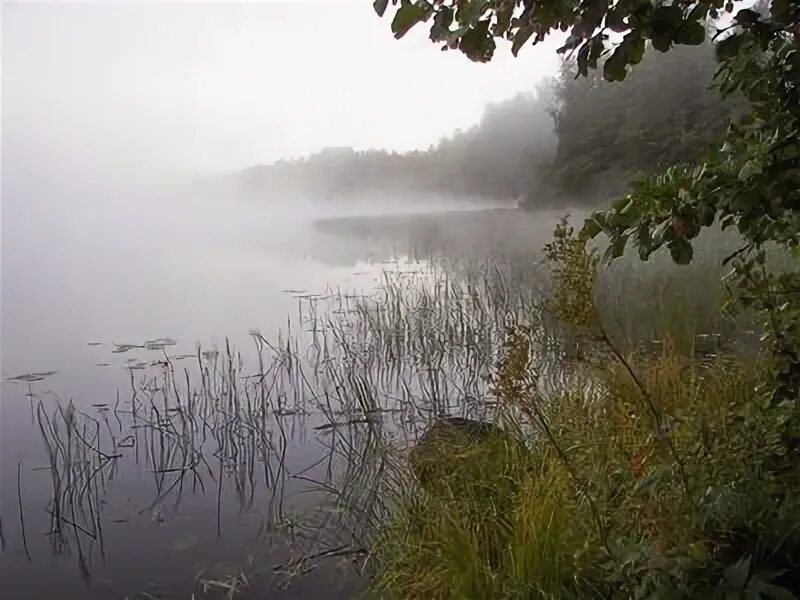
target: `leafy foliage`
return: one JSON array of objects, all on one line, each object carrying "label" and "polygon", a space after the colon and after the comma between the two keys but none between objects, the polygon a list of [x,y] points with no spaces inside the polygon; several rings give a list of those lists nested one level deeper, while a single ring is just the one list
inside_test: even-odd
[{"label": "leafy foliage", "polygon": [[[709,151],[723,133],[731,116],[741,105],[734,99],[723,101],[711,85],[717,64],[709,48],[682,47],[665,54],[649,53],[626,79],[625,86],[605,81],[598,72],[579,78],[574,60],[564,62],[555,91],[554,122],[559,145],[546,182],[556,196],[606,202],[609,196],[623,193],[630,178],[640,173],[654,174],[677,162],[699,158]],[[541,201],[537,190],[531,192],[530,204],[533,208]]]},{"label": "leafy foliage", "polygon": [[[417,23],[430,22],[430,40],[443,43],[442,50],[458,49],[472,60],[483,62],[490,61],[495,51],[497,38],[510,42],[514,56],[528,43],[538,44],[554,31],[567,32],[568,36],[559,53],[576,53],[579,72],[585,76],[590,68],[596,68],[601,57],[607,56],[603,67],[605,79],[619,82],[626,78],[628,65],[635,65],[641,61],[647,43],[660,52],[665,52],[677,45],[701,45],[705,40],[705,22],[708,17],[717,18],[722,10],[733,11],[733,4],[722,0],[707,0],[696,2],[654,3],[647,0],[538,0],[401,0],[392,23],[392,29],[398,39]],[[378,14],[383,15],[388,2],[375,3]],[[744,21],[753,17],[743,12],[740,18]],[[611,44],[612,36],[620,42]]]},{"label": "leafy foliage", "polygon": [[[797,36],[799,8],[795,3],[795,14],[777,12],[777,17],[765,20],[753,11],[741,11],[736,16],[737,30],[718,44],[717,51],[721,64],[717,78],[724,94],[741,93],[749,102],[749,111],[729,128],[718,154],[697,163],[673,166],[660,175],[635,181],[629,194],[608,210],[593,216],[585,231],[591,237],[602,231],[621,248],[632,240],[644,260],[662,246],[668,247],[676,263],[688,263],[693,259],[693,241],[702,229],[718,221],[724,228],[735,228],[745,241],[740,251],[730,257],[733,267],[730,280],[734,308],[752,306],[763,313],[769,334],[768,345],[775,363],[770,393],[774,401],[797,401],[800,391],[800,307],[797,301],[800,279],[797,265],[777,273],[766,268],[766,250],[774,244],[783,252],[800,254],[800,66],[800,47]],[[780,11],[782,3],[776,1],[772,8]]]},{"label": "leafy foliage", "polygon": [[[669,352],[634,366],[660,410],[670,414],[677,424],[670,434],[689,475],[691,495],[685,494],[671,455],[653,434],[638,400],[639,390],[625,370],[611,370],[603,397],[586,397],[580,382],[553,402],[544,404],[531,392],[530,347],[523,329],[508,333],[507,360],[498,365],[496,389],[507,422],[520,407],[522,416],[543,410],[550,435],[533,424],[539,435],[527,438],[528,446],[508,443],[496,436],[484,442],[485,449],[474,453],[468,469],[456,469],[422,488],[404,487],[393,520],[382,533],[374,549],[378,570],[372,584],[381,598],[794,598],[799,585],[791,566],[800,554],[800,539],[792,525],[800,516],[800,505],[785,498],[798,492],[798,479],[763,468],[781,453],[780,430],[789,413],[782,407],[751,415],[752,388],[758,373],[746,365],[719,365],[686,373],[681,362]],[[587,496],[592,499],[603,525],[598,529]],[[508,431],[527,431],[522,421]]]},{"label": "leafy foliage", "polygon": [[[741,306],[753,305],[764,313],[770,334],[769,345],[774,362],[773,380],[767,386],[774,402],[797,402],[800,395],[800,271],[796,268],[777,275],[765,269],[765,245],[775,243],[784,250],[800,255],[800,36],[800,4],[795,0],[772,0],[768,7],[735,8],[740,2],[717,0],[659,3],[642,0],[533,1],[501,0],[447,0],[433,3],[421,0],[400,3],[420,7],[419,23],[432,17],[431,40],[447,39],[449,47],[457,47],[474,60],[490,60],[497,37],[510,40],[515,54],[525,42],[539,43],[552,31],[560,30],[570,34],[559,52],[575,53],[578,74],[585,75],[603,59],[603,78],[610,82],[626,80],[630,66],[640,63],[648,46],[665,53],[676,45],[697,45],[704,41],[707,22],[718,22],[722,10],[731,14],[730,23],[713,36],[727,35],[715,47],[720,66],[716,77],[723,95],[740,94],[748,101],[748,113],[731,125],[719,152],[700,161],[668,168],[663,174],[633,182],[631,194],[591,218],[583,232],[590,238],[602,232],[611,238],[612,258],[619,256],[630,239],[636,244],[643,259],[662,246],[667,246],[676,262],[684,265],[693,259],[692,241],[702,228],[719,221],[723,227],[735,227],[746,241],[741,253],[733,257],[733,291]],[[471,35],[469,50],[460,46],[467,34]]]},{"label": "leafy foliage", "polygon": [[[512,42],[512,53],[558,29],[569,34],[560,52],[574,54],[579,76],[602,66],[602,77],[609,82],[625,81],[647,51],[668,52],[675,46],[703,44],[708,22],[720,24],[721,10],[731,15],[715,36],[719,68],[715,77],[723,95],[739,94],[747,103],[746,114],[732,122],[717,151],[633,182],[630,193],[588,219],[578,237],[562,225],[548,251],[556,267],[556,309],[578,329],[599,331],[600,339],[611,344],[590,305],[595,251],[581,247],[602,233],[610,239],[605,259],[618,259],[632,243],[643,261],[664,247],[678,265],[694,260],[694,242],[702,229],[716,224],[738,232],[745,244],[725,261],[733,267],[727,280],[733,309],[753,308],[765,319],[766,368],[731,370],[720,364],[709,373],[682,373],[667,356],[654,365],[637,368],[617,351],[613,352],[623,380],[611,379],[607,402],[628,398],[630,427],[620,427],[609,414],[595,412],[586,398],[560,398],[544,417],[535,393],[520,394],[514,381],[496,387],[500,400],[512,389],[515,407],[529,399],[530,409],[522,414],[547,427],[535,438],[540,456],[554,456],[569,476],[571,495],[562,496],[560,506],[582,510],[583,520],[569,513],[585,544],[572,552],[573,561],[557,565],[564,578],[548,581],[548,588],[503,587],[510,577],[499,568],[485,597],[732,598],[792,598],[800,589],[796,573],[800,542],[796,533],[800,422],[800,272],[797,262],[782,270],[767,267],[768,248],[800,258],[800,1],[772,0],[768,10],[723,0],[658,2],[642,0],[445,0],[432,3],[419,0],[420,22],[432,18],[431,39],[460,50],[473,60],[490,61],[497,37]],[[509,337],[511,356],[527,347],[518,334]],[[511,564],[522,564],[524,549],[509,547]],[[539,521],[533,534],[546,535],[549,525]],[[449,539],[433,536],[443,546]]]}]

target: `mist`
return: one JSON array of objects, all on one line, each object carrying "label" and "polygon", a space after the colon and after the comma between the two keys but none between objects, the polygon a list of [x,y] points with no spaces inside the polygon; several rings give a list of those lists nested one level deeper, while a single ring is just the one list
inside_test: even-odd
[{"label": "mist", "polygon": [[556,70],[557,62],[551,43],[516,60],[501,57],[491,68],[466,62],[431,45],[422,31],[398,42],[385,34],[385,24],[363,2],[213,4],[113,3],[53,4],[5,3],[3,18],[4,143],[34,154],[44,152],[51,158],[70,156],[74,168],[91,156],[99,167],[115,166],[131,176],[145,168],[163,171],[175,169],[222,172],[310,154],[325,147],[350,146],[361,150],[382,148],[402,151],[426,147],[438,139],[477,122],[487,103],[500,101],[533,86],[537,79]]},{"label": "mist", "polygon": [[[363,438],[369,452],[400,430],[405,444],[444,409],[485,418],[490,379],[510,323],[521,324],[542,310],[542,249],[565,212],[578,224],[590,210],[622,192],[632,176],[698,156],[710,145],[736,107],[707,89],[715,63],[702,49],[646,57],[624,89],[593,78],[576,81],[574,61],[555,52],[566,36],[558,33],[514,56],[502,39],[491,64],[472,63],[456,52],[442,52],[422,26],[395,40],[388,19],[377,18],[371,2],[259,2],[255,3],[2,3],[2,193],[0,376],[0,552],[9,551],[0,562],[0,597],[55,597],[78,600],[134,597],[156,581],[176,597],[200,597],[198,567],[259,561],[271,575],[293,558],[288,512],[323,503],[311,477],[326,481]],[[338,597],[321,569],[295,591],[267,583],[270,598]],[[81,525],[58,539],[51,520],[56,502],[81,503],[89,491],[91,506],[76,506]],[[619,331],[645,331],[650,343],[649,305],[621,311]],[[78,490],[62,487],[58,469],[74,466]],[[329,533],[338,545],[343,532],[327,521],[302,529]],[[665,290],[675,271],[659,267],[652,287]],[[84,439],[71,431],[98,434],[62,460],[58,452]],[[9,505],[17,516],[28,510],[28,538],[21,519],[4,530]],[[610,285],[607,305],[621,308]]]},{"label": "mist", "polygon": [[[321,288],[349,278],[346,272],[328,272],[359,255],[365,261],[403,252],[398,247],[422,239],[412,230],[383,241],[394,250],[358,247],[320,235],[320,219],[515,207],[566,210],[607,200],[637,171],[655,172],[665,164],[703,149],[732,110],[707,89],[714,64],[708,52],[696,49],[692,77],[686,78],[680,53],[647,57],[625,90],[593,79],[576,82],[570,61],[560,64],[556,38],[525,50],[517,59],[502,51],[490,65],[471,63],[431,45],[423,28],[395,41],[367,4],[306,2],[246,4],[3,4],[2,208],[3,372],[40,368],[36,363],[65,360],[70,348],[91,338],[119,340],[180,334],[189,343],[241,333],[269,322],[274,330],[292,304],[281,291],[288,288]],[[424,243],[460,236],[431,225]],[[380,244],[382,226],[374,222],[366,237]],[[485,239],[500,239],[498,233],[486,224]],[[467,226],[464,243],[481,236]],[[556,218],[549,212],[543,230]]]},{"label": "mist", "polygon": [[[266,248],[281,249],[283,261],[292,247],[303,272],[313,272],[315,263],[303,262],[302,241],[312,218],[375,211],[377,197],[384,211],[421,210],[433,204],[452,207],[452,198],[432,190],[425,199],[395,186],[343,199],[339,208],[315,206],[314,193],[267,203],[256,202],[234,183],[238,172],[251,166],[313,154],[329,146],[406,151],[425,147],[479,121],[487,105],[533,87],[537,78],[556,68],[553,52],[530,53],[520,61],[502,60],[490,70],[433,48],[422,33],[396,43],[367,3],[290,3],[240,4],[49,4],[5,3],[3,9],[2,206],[3,370],[34,366],[44,347],[52,358],[93,336],[122,339],[146,329],[152,336],[175,328],[197,338],[247,329],[270,304],[284,308],[279,289],[259,288],[259,283],[299,269],[296,263],[268,265]],[[187,302],[199,307],[199,314],[185,315]],[[239,324],[229,321],[235,315],[246,315]]]}]

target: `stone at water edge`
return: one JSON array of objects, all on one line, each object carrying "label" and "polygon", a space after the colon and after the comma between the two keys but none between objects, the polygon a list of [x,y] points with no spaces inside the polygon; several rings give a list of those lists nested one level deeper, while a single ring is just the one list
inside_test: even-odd
[{"label": "stone at water edge", "polygon": [[424,485],[434,476],[446,475],[452,473],[462,459],[459,455],[487,440],[492,436],[502,432],[500,428],[491,423],[458,417],[440,417],[426,430],[410,453],[409,459],[412,470],[417,479]]}]

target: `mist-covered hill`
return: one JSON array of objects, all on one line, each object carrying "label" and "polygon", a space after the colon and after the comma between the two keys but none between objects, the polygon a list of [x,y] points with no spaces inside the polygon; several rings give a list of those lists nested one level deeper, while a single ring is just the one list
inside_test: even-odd
[{"label": "mist-covered hill", "polygon": [[272,197],[295,195],[322,200],[385,192],[450,194],[458,196],[479,196],[500,200],[517,199],[537,184],[537,172],[530,166],[546,163],[555,155],[556,145],[552,118],[547,109],[550,103],[533,93],[520,95],[501,103],[488,106],[479,124],[441,140],[426,150],[401,153],[383,150],[358,151],[347,147],[325,149],[306,158],[253,167],[241,172],[241,181],[250,192]]},{"label": "mist-covered hill", "polygon": [[716,66],[711,48],[705,47],[679,47],[666,54],[647,52],[646,59],[629,74],[625,85],[605,82],[599,75],[576,79],[574,63],[565,61],[558,76],[540,83],[536,90],[487,107],[478,125],[459,131],[424,150],[402,153],[383,150],[358,151],[347,147],[325,149],[308,157],[249,168],[240,174],[240,181],[249,193],[269,200],[296,197],[317,200],[331,200],[357,197],[396,198],[398,194],[442,194],[506,202],[513,199],[529,207],[593,203],[623,191],[628,178],[639,172],[651,173],[676,162],[694,158],[707,151],[724,130],[734,106],[721,100],[711,83]]}]

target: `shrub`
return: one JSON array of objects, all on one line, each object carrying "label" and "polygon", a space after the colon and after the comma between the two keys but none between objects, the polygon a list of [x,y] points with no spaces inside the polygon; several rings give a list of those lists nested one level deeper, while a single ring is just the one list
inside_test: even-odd
[{"label": "shrub", "polygon": [[594,306],[596,261],[566,226],[547,251],[554,270],[554,314],[574,327],[576,334],[610,346],[601,386],[588,386],[578,377],[573,378],[558,397],[548,399],[538,391],[535,337],[526,327],[510,326],[492,384],[501,417],[515,437],[492,435],[472,445],[471,458],[421,487],[411,484],[399,498],[393,520],[383,531],[374,547],[377,569],[372,590],[386,598],[794,598],[800,591],[800,463],[786,442],[787,425],[797,420],[795,403],[775,403],[758,390],[765,377],[763,364],[728,357],[702,363],[677,355],[667,339],[660,355],[632,358],[615,348]]}]

